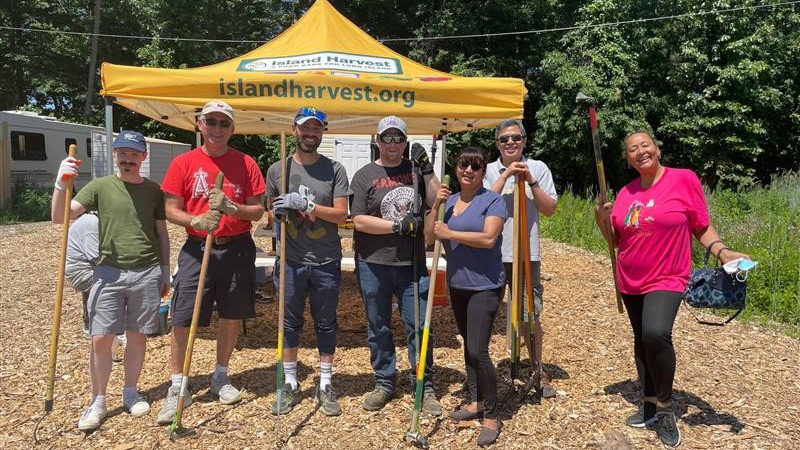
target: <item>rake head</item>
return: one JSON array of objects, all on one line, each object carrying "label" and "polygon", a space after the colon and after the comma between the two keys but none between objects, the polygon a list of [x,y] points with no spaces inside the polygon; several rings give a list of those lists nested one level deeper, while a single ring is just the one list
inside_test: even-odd
[{"label": "rake head", "polygon": [[407,431],[404,437],[404,441],[419,448],[426,449],[428,448],[427,440],[419,431],[415,432],[411,431]]}]

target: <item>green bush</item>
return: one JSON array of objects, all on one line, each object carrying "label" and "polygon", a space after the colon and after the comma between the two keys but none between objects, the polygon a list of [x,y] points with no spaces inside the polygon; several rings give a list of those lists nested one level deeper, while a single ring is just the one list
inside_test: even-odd
[{"label": "green bush", "polygon": [[50,219],[51,191],[38,187],[23,185],[17,185],[10,206],[0,212],[0,224],[9,224],[23,222],[45,221]]},{"label": "green bush", "polygon": [[[796,326],[800,324],[800,173],[789,173],[775,178],[769,186],[761,187],[744,192],[722,190],[706,193],[711,221],[727,245],[738,251],[746,253],[760,263],[748,278],[747,307],[742,316],[764,321],[775,321]],[[568,192],[559,197],[558,207],[553,217],[542,219],[541,231],[544,237],[594,251],[606,255],[607,246],[594,222],[593,209],[593,199],[578,197]],[[693,263],[695,267],[702,264],[703,249],[696,241],[693,250]]]}]

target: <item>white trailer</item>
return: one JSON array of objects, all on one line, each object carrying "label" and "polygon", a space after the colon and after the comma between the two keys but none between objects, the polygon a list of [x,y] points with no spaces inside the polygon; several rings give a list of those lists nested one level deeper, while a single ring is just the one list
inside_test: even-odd
[{"label": "white trailer", "polygon": [[[66,155],[70,144],[77,145],[77,156],[82,162],[76,182],[78,189],[86,184],[90,179],[106,175],[105,160],[106,151],[104,129],[100,127],[59,121],[54,118],[24,111],[2,111],[0,115],[0,151],[4,161],[0,166],[0,182],[6,189],[0,189],[0,198],[6,198],[11,194],[4,191],[19,183],[47,187],[51,186],[56,175],[61,161]],[[190,150],[191,146],[187,144],[146,137],[148,148],[148,157],[142,167],[142,175],[160,184],[170,162],[175,155]]]}]

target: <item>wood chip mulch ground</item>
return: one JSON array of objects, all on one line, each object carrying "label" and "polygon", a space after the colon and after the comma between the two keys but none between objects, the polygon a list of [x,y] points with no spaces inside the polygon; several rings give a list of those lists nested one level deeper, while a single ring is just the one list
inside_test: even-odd
[{"label": "wood chip mulch ground", "polygon": [[[258,317],[250,322],[233,355],[230,368],[234,385],[244,390],[241,404],[221,407],[208,392],[215,345],[213,328],[199,332],[192,365],[193,404],[185,411],[185,424],[197,430],[196,436],[172,443],[165,428],[153,422],[167,392],[169,345],[166,337],[151,338],[139,386],[153,406],[149,416],[134,419],[121,409],[122,366],[115,363],[109,388],[109,414],[99,431],[87,434],[76,429],[77,419],[91,398],[87,361],[89,343],[82,333],[80,296],[70,288],[66,289],[58,355],[54,410],[40,425],[38,447],[33,440],[34,423],[42,416],[61,227],[44,223],[0,227],[0,306],[0,448],[90,448],[119,450],[169,448],[203,449],[276,448],[276,421],[268,412],[275,393],[276,302],[258,302]],[[543,245],[545,363],[559,396],[541,401],[529,395],[523,404],[507,404],[501,415],[505,426],[494,449],[661,449],[654,432],[625,427],[623,420],[636,409],[637,389],[630,329],[625,315],[617,314],[607,258],[546,240]],[[685,449],[787,449],[800,447],[800,342],[777,332],[736,322],[726,327],[700,326],[682,307],[673,335],[679,357],[674,392]],[[405,346],[397,339],[401,396],[378,413],[362,410],[363,397],[373,388],[363,309],[352,272],[344,272],[339,309],[339,332],[334,380],[344,415],[326,418],[314,405],[313,394],[318,368],[312,325],[307,319],[299,354],[299,376],[304,397],[294,411],[280,419],[279,436],[285,449],[408,449],[402,439],[410,421],[413,400],[410,394]],[[465,401],[463,354],[449,307],[434,309],[433,332],[436,391],[447,413]],[[432,449],[476,448],[477,424],[463,427],[425,417],[422,427]],[[505,317],[499,316],[490,349],[502,380],[507,380],[510,358],[505,348]],[[173,265],[185,232],[171,225]],[[262,301],[273,294],[269,284],[259,291]],[[395,316],[394,335],[400,337],[402,326]],[[263,249],[270,246],[266,239],[257,242]],[[508,384],[502,385],[501,396],[508,395]]]}]

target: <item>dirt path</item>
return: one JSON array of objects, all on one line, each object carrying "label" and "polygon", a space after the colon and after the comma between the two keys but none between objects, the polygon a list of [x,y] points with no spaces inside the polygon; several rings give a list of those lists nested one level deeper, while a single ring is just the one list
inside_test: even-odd
[{"label": "dirt path", "polygon": [[[531,401],[504,412],[505,426],[495,449],[549,449],[603,448],[606,433],[619,430],[632,448],[661,448],[654,433],[625,427],[621,422],[635,410],[636,388],[630,333],[626,317],[616,312],[606,259],[562,244],[544,242],[545,311],[543,315],[546,368],[553,378],[560,397],[540,403]],[[207,392],[214,360],[213,332],[200,332],[193,363],[194,404],[186,411],[185,422],[196,427],[198,437],[173,444],[167,439],[166,428],[154,425],[155,412],[162,406],[168,383],[168,345],[165,337],[151,339],[139,387],[152,402],[153,411],[148,417],[133,419],[121,410],[121,366],[116,363],[109,389],[109,416],[97,432],[87,435],[76,429],[77,418],[91,397],[87,369],[88,341],[82,336],[80,297],[70,288],[65,295],[54,410],[45,420],[39,435],[45,441],[38,448],[154,449],[159,448],[275,448],[275,421],[268,411],[275,392],[276,303],[258,303],[258,317],[248,324],[248,335],[242,338],[230,364],[234,385],[245,389],[242,402],[234,407],[219,406]],[[800,342],[772,331],[736,322],[724,328],[700,326],[682,308],[674,333],[679,358],[675,386],[685,449],[760,449],[795,448],[800,441]],[[0,304],[4,313],[0,317],[0,448],[33,448],[32,429],[42,413],[60,227],[42,223],[0,227]],[[404,395],[378,413],[367,413],[360,405],[372,382],[362,306],[351,273],[344,274],[339,313],[340,330],[334,380],[344,412],[340,418],[328,418],[314,408],[313,393],[317,368],[312,327],[306,326],[301,344],[299,374],[304,401],[280,422],[286,449],[361,449],[408,448],[401,441],[410,419],[411,406],[405,351],[398,342],[398,363],[403,372],[399,389]],[[437,308],[434,313],[436,389],[447,412],[462,402],[463,355],[449,308]],[[433,449],[475,448],[476,428],[459,428],[446,421],[422,424]],[[490,350],[502,376],[508,374],[508,356],[504,349],[504,318],[499,317]],[[174,256],[183,238],[183,231],[171,226]],[[395,320],[395,337],[401,325]]]}]

